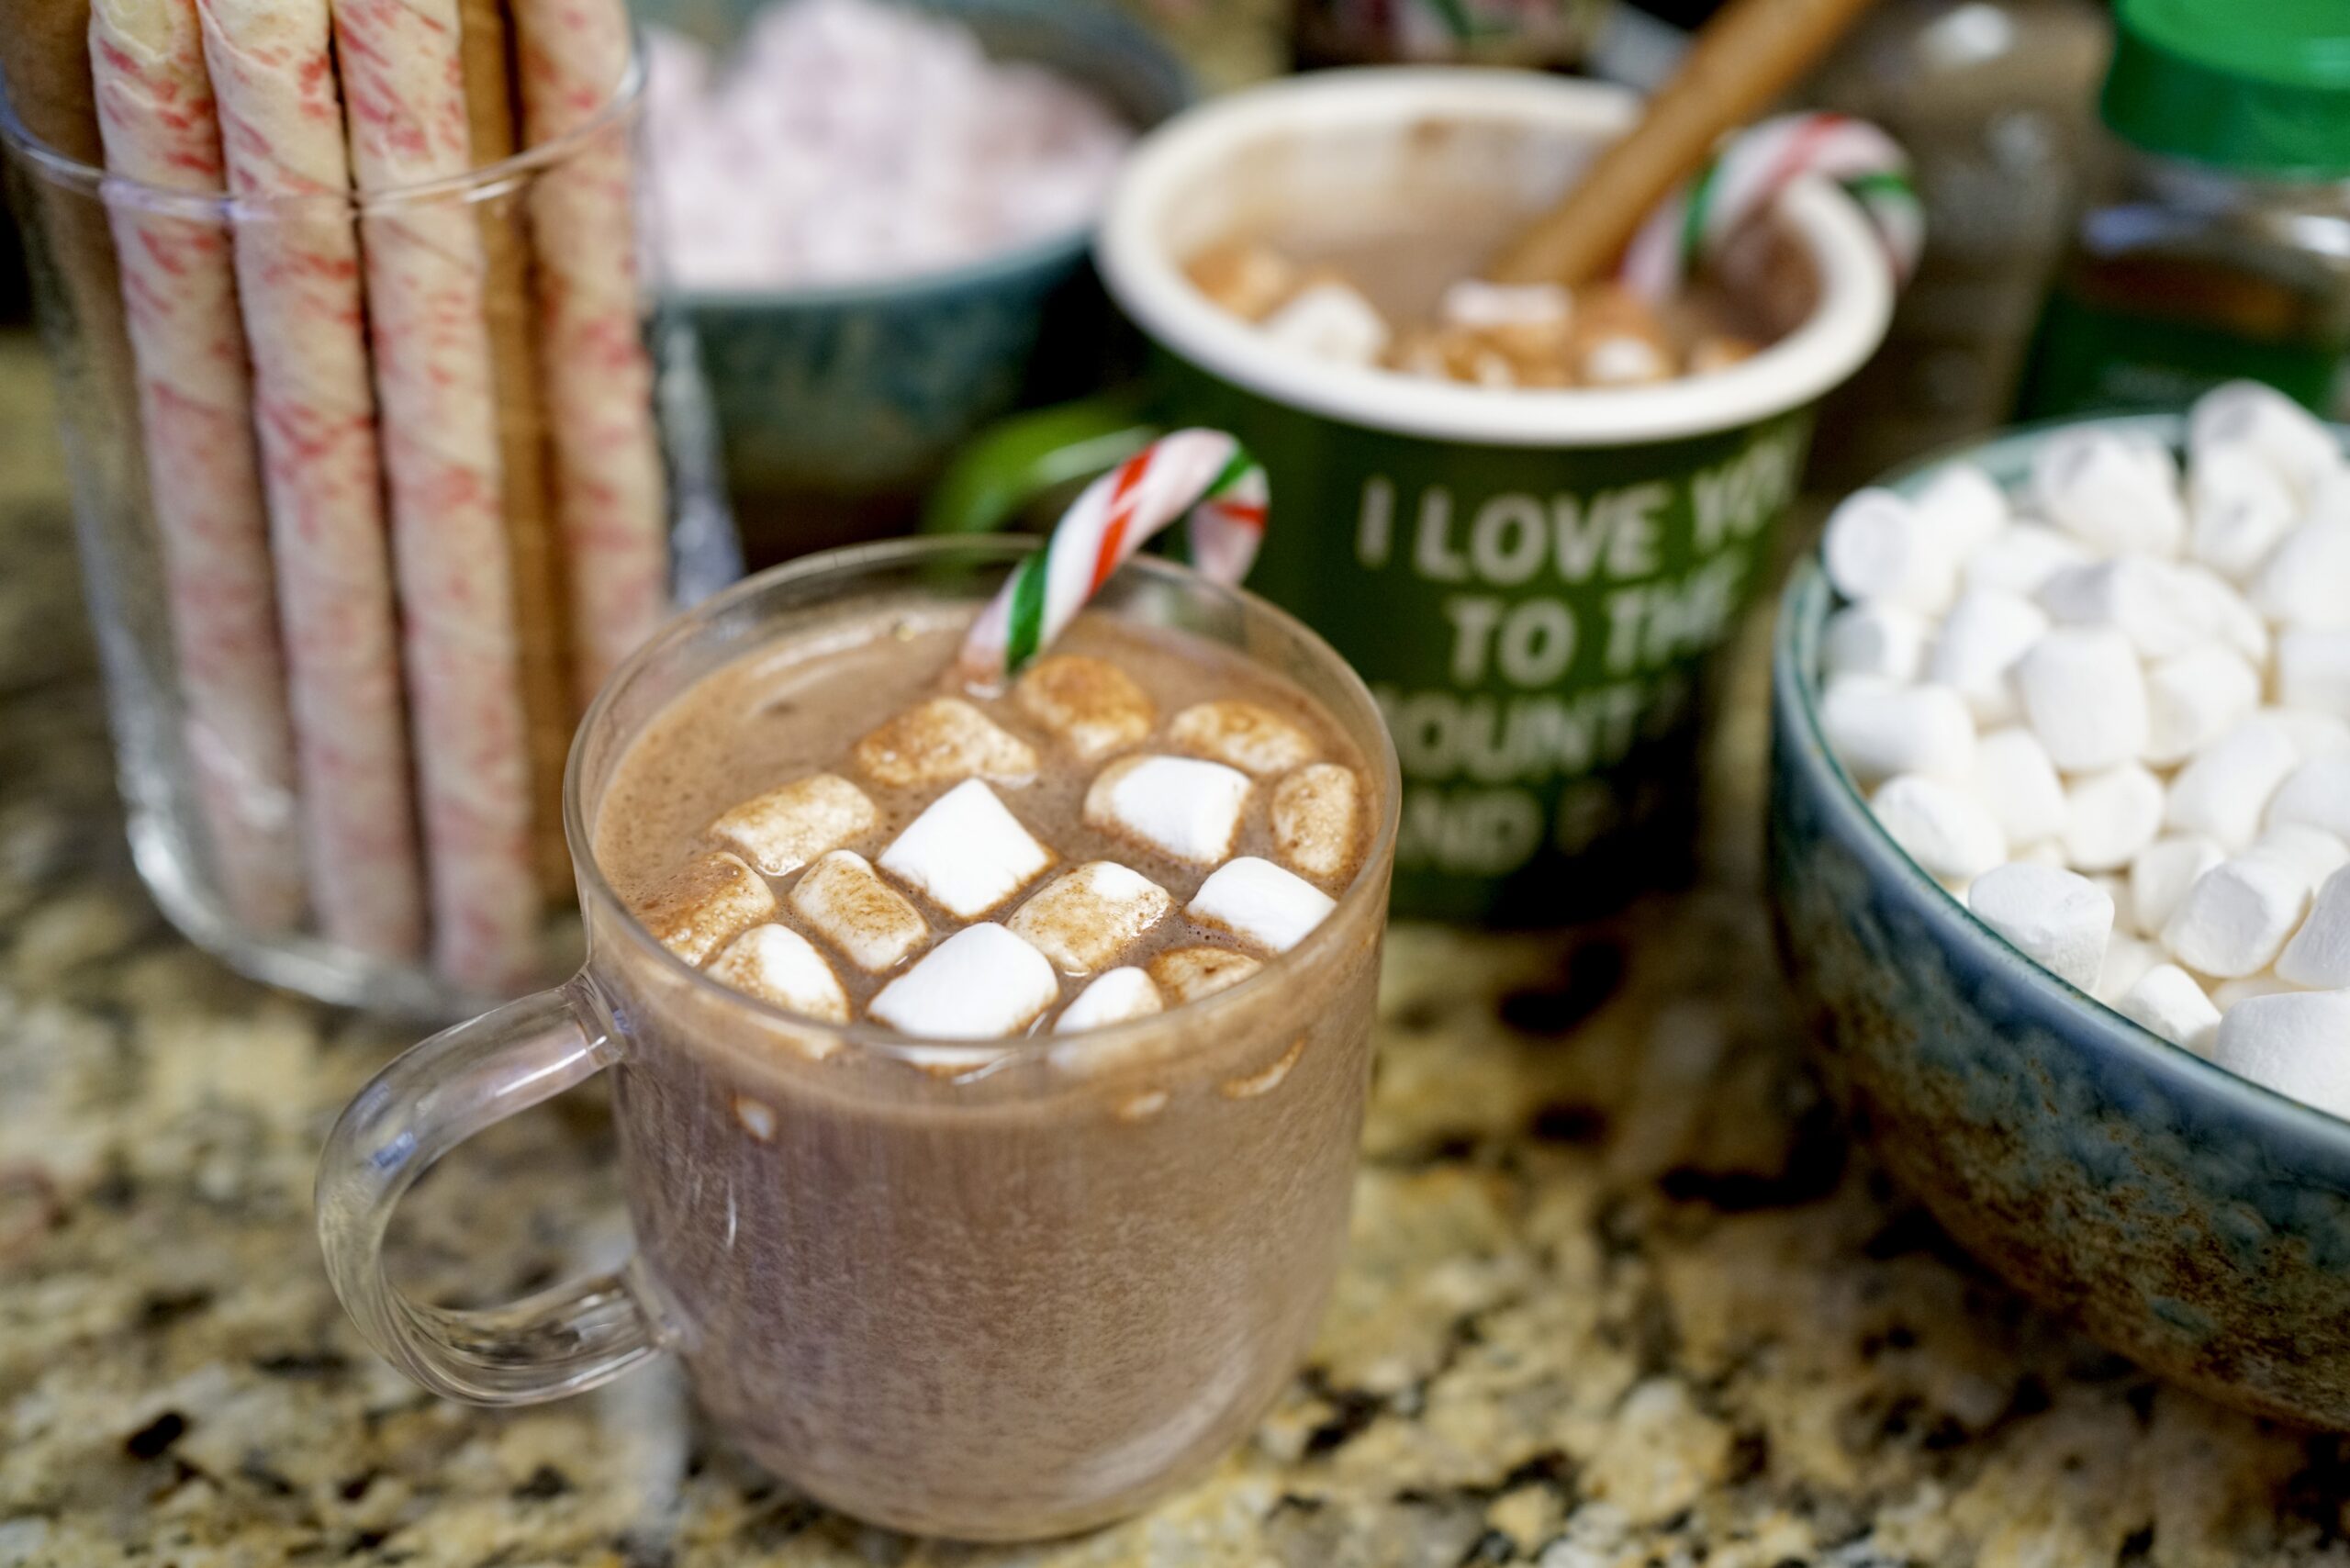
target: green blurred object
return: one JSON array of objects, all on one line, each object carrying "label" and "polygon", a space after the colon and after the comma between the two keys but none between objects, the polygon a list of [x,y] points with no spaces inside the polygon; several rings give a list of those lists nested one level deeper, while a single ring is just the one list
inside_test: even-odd
[{"label": "green blurred object", "polygon": [[2311,180],[2350,175],[2350,2],[2333,0],[2120,0],[2116,52],[2100,103],[2105,122],[2121,139],[2143,151],[2249,173]]},{"label": "green blurred object", "polygon": [[2116,52],[2101,98],[2110,167],[2080,222],[2040,324],[2018,411],[2026,418],[2176,407],[2220,382],[2241,376],[2265,381],[2328,416],[2346,411],[2344,364],[2350,362],[2350,0],[2120,0]]}]

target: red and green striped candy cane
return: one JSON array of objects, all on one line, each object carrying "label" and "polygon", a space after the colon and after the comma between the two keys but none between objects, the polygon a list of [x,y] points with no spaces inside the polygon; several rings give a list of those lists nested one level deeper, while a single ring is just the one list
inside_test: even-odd
[{"label": "red and green striped candy cane", "polygon": [[1816,174],[1841,186],[1858,204],[1875,232],[1897,286],[1906,283],[1917,265],[1923,241],[1923,208],[1910,181],[1908,159],[1897,143],[1874,124],[1841,115],[1801,112],[1762,121],[1731,138],[1713,161],[1676,189],[1644,223],[1627,250],[1621,272],[1624,284],[1646,299],[1662,300],[1679,293],[1703,263],[1719,253],[1729,239],[1772,207],[1786,185],[1802,175]]},{"label": "red and green striped candy cane", "polygon": [[1015,676],[1062,632],[1114,572],[1148,539],[1179,521],[1186,521],[1192,565],[1211,581],[1237,585],[1248,571],[1263,536],[1270,492],[1265,471],[1237,438],[1224,431],[1194,428],[1169,433],[1088,487],[1056,525],[1044,549],[1028,557],[974,623],[957,662],[960,678],[978,686],[997,686]]}]

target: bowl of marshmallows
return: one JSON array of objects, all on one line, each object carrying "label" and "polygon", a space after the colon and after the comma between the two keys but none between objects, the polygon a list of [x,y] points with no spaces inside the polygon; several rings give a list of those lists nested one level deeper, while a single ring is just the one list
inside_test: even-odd
[{"label": "bowl of marshmallows", "polygon": [[2024,430],[1851,496],[1786,591],[1774,647],[1771,879],[1783,955],[1809,1009],[1824,1075],[1889,1166],[1956,1238],[2026,1290],[2151,1368],[2262,1415],[2350,1427],[2350,465],[2339,432],[2268,387],[2235,382],[2204,396],[2186,416],[2117,418]]}]

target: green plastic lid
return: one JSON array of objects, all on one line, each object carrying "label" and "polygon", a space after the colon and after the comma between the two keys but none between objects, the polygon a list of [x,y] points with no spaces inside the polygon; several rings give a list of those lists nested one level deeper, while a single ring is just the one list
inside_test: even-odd
[{"label": "green plastic lid", "polygon": [[2350,175],[2350,0],[2119,0],[2116,50],[2103,89],[2101,113],[2115,135],[2149,152],[2260,174],[2322,179]]}]

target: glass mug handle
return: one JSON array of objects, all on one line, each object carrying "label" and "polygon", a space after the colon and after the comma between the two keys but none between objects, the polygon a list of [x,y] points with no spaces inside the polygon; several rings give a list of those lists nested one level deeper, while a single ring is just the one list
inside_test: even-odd
[{"label": "glass mug handle", "polygon": [[624,1269],[545,1291],[508,1305],[470,1311],[424,1305],[401,1294],[386,1275],[381,1249],[399,1199],[441,1157],[471,1136],[580,1083],[619,1058],[619,1047],[584,980],[514,1002],[414,1046],[378,1073],[340,1116],[322,1154],[315,1194],[319,1231],[332,1287],[371,1343],[420,1385],[444,1397],[488,1406],[544,1402],[599,1386],[662,1350],[662,1334]]}]

